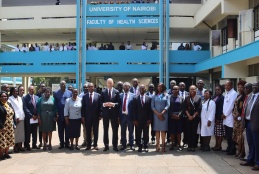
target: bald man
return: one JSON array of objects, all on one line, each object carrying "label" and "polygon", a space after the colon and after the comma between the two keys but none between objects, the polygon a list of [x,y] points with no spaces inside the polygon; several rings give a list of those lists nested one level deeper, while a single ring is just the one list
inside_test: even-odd
[{"label": "bald man", "polygon": [[109,78],[106,83],[107,87],[107,88],[103,90],[101,94],[102,112],[103,123],[104,131],[104,141],[105,149],[104,147],[103,151],[108,151],[109,149],[109,134],[108,136],[109,128],[109,122],[111,121],[112,130],[113,134],[112,138],[113,150],[117,152],[118,150],[118,133],[119,113],[119,109],[121,104],[120,95],[118,91],[113,87],[114,83],[113,79]]}]

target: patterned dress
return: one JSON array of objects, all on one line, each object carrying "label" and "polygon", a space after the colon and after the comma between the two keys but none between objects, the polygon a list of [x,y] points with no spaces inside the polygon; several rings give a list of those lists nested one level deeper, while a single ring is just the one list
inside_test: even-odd
[{"label": "patterned dress", "polygon": [[14,133],[13,120],[14,112],[12,108],[8,106],[7,108],[5,105],[6,112],[7,110],[6,120],[4,124],[5,132],[0,132],[0,148],[3,149],[14,146],[15,142]]},{"label": "patterned dress", "polygon": [[[243,140],[243,134],[244,128],[243,128],[241,120],[234,120],[233,134],[232,138],[233,136],[233,141],[238,144],[240,144]],[[236,100],[235,103],[233,114],[234,115],[236,115],[241,116],[243,107],[244,99],[245,99],[245,95],[239,95]]]}]

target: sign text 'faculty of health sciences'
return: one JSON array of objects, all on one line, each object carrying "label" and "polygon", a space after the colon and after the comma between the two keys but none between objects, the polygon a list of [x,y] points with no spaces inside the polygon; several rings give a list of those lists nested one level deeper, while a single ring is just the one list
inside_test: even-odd
[{"label": "sign text 'faculty of health sciences'", "polygon": [[151,18],[126,18],[122,19],[118,18],[117,19],[113,18],[105,19],[93,19],[95,18],[88,19],[86,20],[86,24],[87,28],[93,28],[98,27],[96,28],[102,27],[106,28],[106,27],[110,28],[115,27],[158,27],[159,21],[158,17],[155,17]]}]

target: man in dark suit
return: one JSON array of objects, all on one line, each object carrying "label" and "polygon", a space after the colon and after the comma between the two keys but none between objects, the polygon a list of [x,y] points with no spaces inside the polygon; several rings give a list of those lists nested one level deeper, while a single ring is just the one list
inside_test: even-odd
[{"label": "man in dark suit", "polygon": [[37,149],[38,148],[36,144],[37,142],[37,129],[38,125],[37,121],[38,117],[37,114],[37,110],[36,106],[39,98],[37,97],[39,96],[34,95],[34,88],[33,86],[29,86],[28,90],[29,92],[23,99],[23,108],[25,115],[25,142],[24,144],[26,149],[29,151],[31,150],[30,145],[30,138],[32,134],[32,147],[33,149]]},{"label": "man in dark suit", "polygon": [[246,120],[245,126],[246,124],[246,134],[249,147],[249,154],[245,163],[241,163],[242,166],[255,166],[251,169],[254,170],[259,170],[259,119],[258,115],[259,111],[259,96],[258,98],[259,92],[259,83],[253,83],[252,87],[253,91],[253,93],[247,101],[246,107],[244,113],[245,111],[244,115]]},{"label": "man in dark suit", "polygon": [[130,92],[136,95],[139,95],[139,89],[138,84],[138,80],[139,79],[135,78],[133,79],[132,80],[132,87],[130,88]]},{"label": "man in dark suit", "polygon": [[[149,132],[149,126],[153,117],[152,118],[153,114],[151,107],[151,104],[152,98],[151,98],[147,95],[145,95],[145,87],[143,84],[139,86],[140,95],[136,96],[133,103],[134,111],[133,117],[134,123],[135,127],[136,125],[136,130],[137,134],[136,141],[138,145],[138,152],[142,152],[142,149],[144,144],[144,151],[147,152],[148,152],[148,148]],[[141,143],[141,137],[143,131],[143,135],[144,143],[143,146]]]},{"label": "man in dark suit", "polygon": [[[186,99],[188,95],[189,97],[189,92],[185,91],[186,86],[184,82],[180,82],[179,85],[179,90],[180,88],[179,92],[179,96],[181,96],[185,101],[185,97]],[[183,116],[183,136],[184,134],[183,141],[183,146],[187,145],[188,143],[186,129],[186,124],[187,118],[185,114],[181,115]]]},{"label": "man in dark suit", "polygon": [[120,94],[120,97],[122,105],[120,107],[120,116],[121,134],[122,148],[119,150],[126,150],[126,144],[127,146],[126,137],[126,130],[128,126],[129,136],[129,140],[130,150],[135,150],[134,147],[133,143],[134,139],[133,130],[133,100],[135,95],[133,93],[129,92],[130,87],[130,83],[129,82],[125,82],[123,85],[124,93]]},{"label": "man in dark suit", "polygon": [[109,126],[109,121],[111,121],[111,123],[113,134],[112,142],[114,151],[118,151],[118,132],[119,114],[119,110],[121,102],[119,92],[114,88],[113,87],[114,84],[113,79],[109,78],[108,80],[107,78],[107,88],[102,91],[101,96],[102,110],[102,114],[104,130],[104,143],[105,147],[103,151],[108,151],[109,149],[109,140],[108,136]]},{"label": "man in dark suit", "polygon": [[88,93],[85,94],[82,99],[82,107],[81,111],[82,117],[82,122],[85,123],[87,138],[87,148],[84,150],[90,150],[91,148],[92,141],[91,134],[92,129],[93,129],[94,139],[94,149],[97,150],[98,150],[97,141],[98,141],[99,121],[101,118],[101,95],[95,92],[94,91],[94,85],[93,83],[89,83],[88,86]]},{"label": "man in dark suit", "polygon": [[55,100],[55,104],[59,114],[57,119],[58,125],[58,133],[60,142],[60,146],[59,149],[63,149],[64,147],[69,148],[69,141],[68,132],[68,128],[65,121],[64,112],[64,108],[66,99],[72,97],[72,92],[66,89],[66,83],[65,81],[61,81],[60,84],[60,89],[56,91],[55,91],[53,96]]},{"label": "man in dark suit", "polygon": [[[152,84],[149,84],[148,88],[148,92],[145,94],[151,99],[152,101],[152,99],[155,94],[154,88],[155,90],[154,84],[150,83]],[[151,143],[154,144],[155,144],[155,131],[153,129],[153,120],[151,123]],[[151,115],[151,118],[153,118],[153,112]]]}]

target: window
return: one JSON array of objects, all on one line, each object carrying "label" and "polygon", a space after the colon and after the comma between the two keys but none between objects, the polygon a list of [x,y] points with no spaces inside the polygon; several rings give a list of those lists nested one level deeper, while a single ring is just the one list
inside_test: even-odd
[{"label": "window", "polygon": [[224,27],[222,30],[222,46],[224,46],[228,45],[228,38],[227,27]]},{"label": "window", "polygon": [[259,63],[251,65],[249,65],[248,68],[248,76],[259,76]]},{"label": "window", "polygon": [[254,30],[257,31],[259,30],[259,6],[258,6],[254,8]]}]

